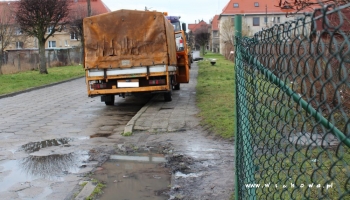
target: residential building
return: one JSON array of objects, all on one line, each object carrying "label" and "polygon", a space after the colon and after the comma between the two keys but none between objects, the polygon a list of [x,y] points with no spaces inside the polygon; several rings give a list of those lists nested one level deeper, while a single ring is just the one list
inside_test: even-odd
[{"label": "residential building", "polygon": [[[196,20],[194,24],[188,24],[189,36],[190,34],[189,42],[192,49],[200,50],[199,49],[201,48],[197,45],[196,47],[195,42],[195,38],[194,36],[196,31],[200,31],[198,30],[204,29],[210,32],[210,28],[211,26],[204,21],[203,20],[199,20],[198,24]],[[209,50],[209,40],[206,49]]]},{"label": "residential building", "polygon": [[210,45],[211,47],[211,51],[216,53],[219,52],[220,48],[220,40],[219,23],[219,15],[215,15],[211,22],[211,41]]},{"label": "residential building", "polygon": [[[55,32],[55,34],[47,40],[45,46],[47,49],[68,48],[77,47],[81,46],[77,33],[71,31],[68,25],[62,27],[61,31]],[[16,27],[14,33],[15,36],[13,41],[5,50],[24,49],[38,49],[37,39],[30,37],[24,37],[22,32],[19,27]],[[93,14],[100,14],[110,12],[110,9],[100,0],[91,0],[91,9]],[[78,11],[87,10],[87,0],[71,0],[70,9],[72,12],[82,14]],[[10,6],[15,12],[16,6],[16,1],[7,1],[3,2],[0,2],[0,8],[6,5]],[[53,27],[49,27],[47,30],[47,34],[51,32]],[[85,15],[82,17],[86,17]]]},{"label": "residential building", "polygon": [[219,17],[220,46],[220,54],[226,54],[233,51],[234,34],[234,21],[235,15],[239,14],[242,15],[242,34],[245,36],[252,36],[256,33],[264,28],[268,28],[273,26],[277,24],[283,23],[294,18],[288,18],[285,12],[283,12],[280,7],[276,7],[277,2],[274,0],[230,0],[223,10]]},{"label": "residential building", "polygon": [[[81,43],[78,36],[78,33],[71,31],[69,25],[61,26],[61,31],[56,31],[54,35],[47,40],[45,46],[48,49],[60,49],[76,47],[80,47]],[[38,49],[38,44],[37,39],[33,37],[25,37],[19,27],[13,22],[15,27],[13,41],[7,46],[6,50],[27,49]],[[71,12],[69,17],[78,15],[83,15],[77,17],[83,18],[87,16],[87,0],[71,0],[70,8]],[[93,15],[105,13],[111,10],[100,0],[91,0],[91,7]],[[0,10],[7,8],[13,9],[11,14],[14,18],[16,10],[16,1],[5,1],[0,3]],[[51,32],[53,27],[49,27],[47,30],[47,34]],[[81,13],[85,10],[84,14]]]}]

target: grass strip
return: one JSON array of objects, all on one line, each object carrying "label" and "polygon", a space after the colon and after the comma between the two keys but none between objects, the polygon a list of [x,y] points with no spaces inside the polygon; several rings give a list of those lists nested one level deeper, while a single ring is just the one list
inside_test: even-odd
[{"label": "grass strip", "polygon": [[10,74],[0,75],[0,95],[7,94],[20,91],[31,88],[45,85],[62,81],[68,80],[74,78],[85,76],[85,72],[82,66],[65,66],[63,67],[58,67],[48,68],[48,74],[41,74],[37,71],[32,71],[22,72],[14,74]]},{"label": "grass strip", "polygon": [[[233,139],[234,133],[234,65],[232,61],[226,60],[221,54],[208,53],[204,56],[204,60],[198,62],[199,69],[198,74],[196,91],[197,105],[200,109],[199,117],[202,119],[201,125],[208,125],[212,131],[224,138],[229,139]],[[210,59],[216,59],[215,66],[210,63]]]}]

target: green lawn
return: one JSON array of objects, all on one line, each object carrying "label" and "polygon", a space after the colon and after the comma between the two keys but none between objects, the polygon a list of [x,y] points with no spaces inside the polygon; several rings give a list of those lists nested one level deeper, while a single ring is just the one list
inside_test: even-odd
[{"label": "green lawn", "polygon": [[52,83],[58,82],[84,76],[85,72],[82,66],[67,66],[63,67],[58,67],[48,68],[48,74],[41,74],[37,71],[32,71],[22,72],[14,74],[10,74],[0,75],[0,95],[11,93],[31,88],[46,85]]},{"label": "green lawn", "polygon": [[[207,53],[204,57],[204,60],[198,62],[199,67],[197,88],[197,104],[200,109],[199,115],[202,119],[202,125],[206,125],[210,127],[210,130],[224,138],[232,139],[234,135],[234,63],[226,59],[220,54]],[[209,59],[217,59],[216,63],[213,67],[210,63]]]}]

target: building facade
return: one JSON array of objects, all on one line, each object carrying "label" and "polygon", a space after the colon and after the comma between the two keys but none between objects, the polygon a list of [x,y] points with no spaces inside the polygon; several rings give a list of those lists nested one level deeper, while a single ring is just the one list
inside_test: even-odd
[{"label": "building facade", "polygon": [[270,0],[230,0],[226,6],[224,7],[223,11],[219,16],[220,45],[220,53],[224,55],[234,50],[233,43],[234,45],[234,23],[235,15],[240,14],[242,17],[242,36],[252,36],[256,33],[264,28],[268,28],[273,26],[276,24],[280,24],[290,20],[294,19],[294,17],[287,17],[285,12],[284,12],[278,7],[276,7],[276,1]]},{"label": "building facade", "polygon": [[[38,49],[38,43],[37,38],[24,35],[23,33],[17,25],[14,19],[16,10],[17,1],[4,1],[0,3],[0,11],[9,10],[8,15],[13,18],[11,21],[13,27],[11,30],[13,33],[11,38],[11,42],[7,45],[5,49],[6,51],[26,49]],[[70,27],[70,25],[62,26],[60,31],[56,31],[54,35],[49,38],[46,42],[45,47],[47,49],[65,49],[79,47],[81,46],[81,42],[78,33],[74,32]],[[82,16],[77,17],[83,18],[87,16],[87,0],[71,0],[70,5],[70,13],[69,17],[75,16],[76,18],[77,13]],[[91,0],[91,4],[92,14],[95,15],[110,12],[110,9],[100,0]],[[53,27],[49,27],[46,32],[49,34]],[[0,21],[0,30],[2,25]]]},{"label": "building facade", "polygon": [[210,42],[211,47],[210,48],[212,52],[217,53],[220,51],[220,39],[219,22],[219,15],[215,15],[213,18],[213,20],[211,22],[211,44]]}]

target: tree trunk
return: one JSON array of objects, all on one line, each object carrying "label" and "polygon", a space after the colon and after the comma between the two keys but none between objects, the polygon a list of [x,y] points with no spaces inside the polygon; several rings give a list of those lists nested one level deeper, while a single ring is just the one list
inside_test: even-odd
[{"label": "tree trunk", "polygon": [[2,71],[3,59],[3,52],[0,52],[0,75],[2,75]]},{"label": "tree trunk", "polygon": [[39,41],[39,53],[40,61],[39,70],[40,74],[48,74],[47,68],[46,65],[45,47],[45,42],[40,40]]},{"label": "tree trunk", "polygon": [[82,35],[81,43],[80,54],[81,52],[79,64],[82,64],[83,68],[84,66],[84,38]]}]

